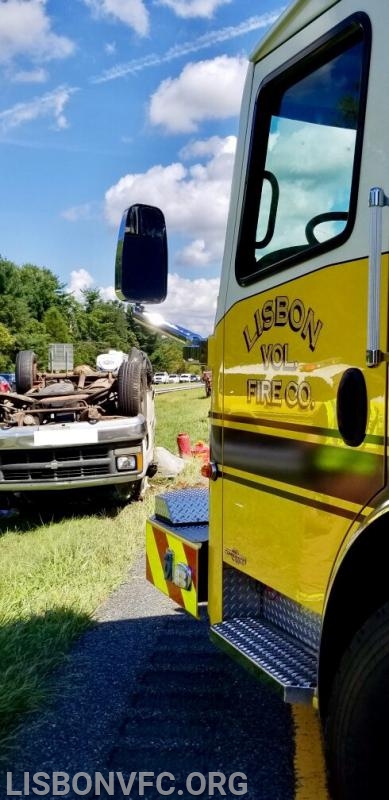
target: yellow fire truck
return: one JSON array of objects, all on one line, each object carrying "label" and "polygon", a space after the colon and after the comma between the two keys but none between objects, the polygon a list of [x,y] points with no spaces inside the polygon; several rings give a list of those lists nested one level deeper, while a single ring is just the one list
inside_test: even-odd
[{"label": "yellow fire truck", "polygon": [[[288,8],[251,56],[244,91],[215,326],[206,360],[212,369],[210,495],[202,489],[161,495],[147,530],[148,575],[155,584],[196,616],[207,590],[211,637],[230,654],[273,679],[287,700],[316,702],[323,723],[332,794],[336,800],[367,800],[389,796],[389,773],[387,769],[389,702],[389,499],[387,463],[389,210],[388,70],[384,61],[389,33],[389,3],[379,0],[298,0]],[[162,211],[139,204],[124,212],[115,266],[119,295],[138,303],[160,301],[166,289],[166,232]]]}]

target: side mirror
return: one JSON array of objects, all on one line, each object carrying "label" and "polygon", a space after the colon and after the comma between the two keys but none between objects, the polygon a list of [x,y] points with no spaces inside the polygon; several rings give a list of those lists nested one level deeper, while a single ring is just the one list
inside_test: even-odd
[{"label": "side mirror", "polygon": [[160,303],[166,298],[167,290],[167,276],[168,268],[166,227],[164,216],[161,210],[155,207],[139,204],[130,207],[124,212],[119,230],[115,266],[115,291],[119,299],[137,303]]}]

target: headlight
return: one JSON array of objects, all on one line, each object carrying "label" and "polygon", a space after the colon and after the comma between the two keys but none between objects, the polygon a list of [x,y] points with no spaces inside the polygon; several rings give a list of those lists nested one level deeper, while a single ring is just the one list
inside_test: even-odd
[{"label": "headlight", "polygon": [[136,470],[137,466],[137,460],[136,455],[124,455],[116,457],[116,465],[118,470],[121,471]]}]

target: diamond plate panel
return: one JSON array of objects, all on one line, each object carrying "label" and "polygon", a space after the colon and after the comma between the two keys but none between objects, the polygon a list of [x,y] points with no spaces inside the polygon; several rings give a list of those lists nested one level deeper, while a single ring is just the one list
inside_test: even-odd
[{"label": "diamond plate panel", "polygon": [[244,573],[232,567],[224,565],[223,574],[223,620],[250,617],[255,617],[269,623],[282,630],[285,634],[295,637],[302,643],[317,650],[320,642],[321,628],[321,617],[281,594],[272,590]]},{"label": "diamond plate panel", "polygon": [[244,617],[260,617],[262,613],[262,585],[245,574],[231,567],[224,565],[223,574],[223,619],[239,618]]},{"label": "diamond plate panel", "polygon": [[312,612],[285,596],[265,589],[263,593],[263,619],[282,629],[286,632],[295,637],[304,644],[306,644],[317,650],[320,642],[321,626],[321,619],[319,615]]},{"label": "diamond plate panel", "polygon": [[162,494],[157,496],[155,502],[155,516],[159,519],[175,525],[204,524],[208,523],[208,488],[191,488],[189,489],[178,490]]}]

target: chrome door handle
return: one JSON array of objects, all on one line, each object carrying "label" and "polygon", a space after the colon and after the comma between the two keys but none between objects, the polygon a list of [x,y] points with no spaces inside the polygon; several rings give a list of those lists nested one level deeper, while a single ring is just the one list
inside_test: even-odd
[{"label": "chrome door handle", "polygon": [[368,291],[367,349],[366,356],[367,367],[377,366],[386,356],[379,348],[380,322],[380,297],[381,275],[382,233],[382,207],[389,205],[389,200],[381,187],[374,187],[369,191],[370,222],[369,280]]}]

